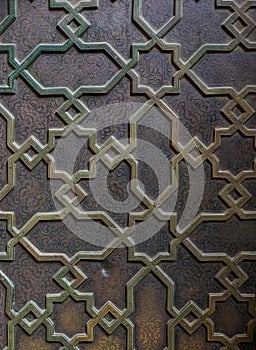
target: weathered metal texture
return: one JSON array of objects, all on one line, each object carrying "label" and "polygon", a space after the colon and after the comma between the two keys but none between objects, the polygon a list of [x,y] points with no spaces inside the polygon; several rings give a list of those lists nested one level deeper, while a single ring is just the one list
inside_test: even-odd
[{"label": "weathered metal texture", "polygon": [[[251,0],[20,0],[0,0],[0,165],[0,348],[7,350],[72,350],[164,350],[256,350],[256,283],[256,171],[255,167],[256,107],[256,2]],[[75,135],[90,140],[82,146],[74,162],[76,177],[58,169],[58,159],[54,159],[54,150],[68,132],[72,126]],[[132,154],[143,140],[155,148],[149,157],[158,159],[158,149],[172,167],[172,186],[175,182],[176,203],[172,208],[164,205],[173,194],[173,187],[160,188],[162,162],[157,165],[158,174],[147,162],[147,146],[138,152],[139,160]],[[204,177],[197,179],[195,190],[200,192],[203,181],[204,189],[200,201],[188,203],[189,212],[198,207],[190,221],[180,231],[178,223],[189,199],[191,169],[203,168]],[[132,192],[140,203],[131,210],[115,210],[98,202],[108,193],[118,203],[125,202]],[[97,188],[99,196],[94,197],[88,181],[96,178],[103,164],[108,171],[107,186]],[[145,222],[145,237],[134,246],[131,232],[140,222]],[[189,134],[189,141],[181,146],[176,136],[177,119]],[[146,221],[154,216],[164,224],[152,235],[152,223]],[[104,228],[111,230],[118,236],[104,244]],[[90,238],[77,234],[76,229],[82,222],[81,231],[92,230]],[[51,185],[56,177],[59,182],[58,194],[54,192]],[[99,114],[103,119],[102,128],[94,129]],[[163,128],[154,106],[164,118],[167,127]],[[87,226],[93,218],[96,226]],[[132,178],[131,191],[126,186]],[[148,117],[149,123],[139,123]],[[63,159],[67,156],[63,147]]]}]

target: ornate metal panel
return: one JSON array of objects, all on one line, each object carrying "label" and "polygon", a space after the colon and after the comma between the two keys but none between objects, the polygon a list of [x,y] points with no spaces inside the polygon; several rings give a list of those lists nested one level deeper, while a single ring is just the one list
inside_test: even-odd
[{"label": "ornate metal panel", "polygon": [[256,283],[256,161],[256,81],[255,49],[256,45],[256,0],[0,0],[0,165],[0,348],[6,350],[122,350],[254,350],[256,346]]}]

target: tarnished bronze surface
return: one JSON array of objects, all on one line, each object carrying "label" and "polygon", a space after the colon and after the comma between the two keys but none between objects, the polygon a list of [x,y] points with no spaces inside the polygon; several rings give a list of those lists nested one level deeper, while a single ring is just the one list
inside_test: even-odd
[{"label": "tarnished bronze surface", "polygon": [[0,0],[0,310],[0,349],[13,350],[256,350],[256,160],[256,0]]}]

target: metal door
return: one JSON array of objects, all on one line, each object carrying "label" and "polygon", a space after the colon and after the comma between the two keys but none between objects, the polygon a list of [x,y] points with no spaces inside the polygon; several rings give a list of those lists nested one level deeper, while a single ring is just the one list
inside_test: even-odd
[{"label": "metal door", "polygon": [[256,153],[256,64],[256,0],[1,0],[0,9],[0,260],[0,349],[10,350],[254,350],[256,346],[256,181],[255,157]]}]

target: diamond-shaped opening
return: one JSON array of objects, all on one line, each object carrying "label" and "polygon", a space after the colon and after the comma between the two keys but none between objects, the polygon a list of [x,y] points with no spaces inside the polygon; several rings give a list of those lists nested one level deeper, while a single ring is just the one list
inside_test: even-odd
[{"label": "diamond-shaped opening", "polygon": [[236,189],[234,189],[234,190],[230,192],[230,196],[236,201],[240,198],[242,197],[242,196],[238,190]]},{"label": "diamond-shaped opening", "polygon": [[66,195],[70,200],[74,200],[77,196],[73,190],[72,192],[71,188],[66,194]]},{"label": "diamond-shaped opening", "polygon": [[38,155],[38,153],[34,148],[32,145],[30,148],[26,153],[26,154],[31,161]]},{"label": "diamond-shaped opening", "polygon": [[189,313],[184,319],[190,324],[192,324],[195,320],[199,319],[198,318],[194,312],[193,311]]},{"label": "diamond-shaped opening", "polygon": [[109,149],[108,154],[113,160],[117,155],[118,157],[119,153],[116,149],[112,147],[112,148]]},{"label": "diamond-shaped opening", "polygon": [[74,32],[81,26],[79,22],[75,19],[73,19],[69,24],[68,26],[71,31]]},{"label": "diamond-shaped opening", "polygon": [[35,321],[37,320],[37,316],[32,312],[34,311],[30,311],[27,316],[22,320],[25,321],[30,325]]},{"label": "diamond-shaped opening", "polygon": [[80,111],[73,105],[67,110],[66,114],[67,113],[72,120],[73,120],[79,115]]},{"label": "diamond-shaped opening", "polygon": [[244,111],[241,106],[237,105],[232,109],[233,116],[234,115],[238,120],[241,115],[242,113],[243,115]]},{"label": "diamond-shaped opening", "polygon": [[108,312],[104,317],[105,320],[109,323],[111,323],[116,320],[116,317],[110,312]]},{"label": "diamond-shaped opening", "polygon": [[200,154],[200,153],[197,147],[194,147],[189,153],[195,160]]},{"label": "diamond-shaped opening", "polygon": [[76,278],[70,271],[68,272],[67,273],[64,278],[65,278],[65,281],[66,279],[69,283],[73,283],[71,282],[75,281]]},{"label": "diamond-shaped opening", "polygon": [[227,280],[231,283],[232,283],[239,278],[238,277],[232,270],[226,277]]},{"label": "diamond-shaped opening", "polygon": [[247,23],[240,18],[238,19],[233,23],[233,27],[241,33],[244,29],[248,26]]}]

